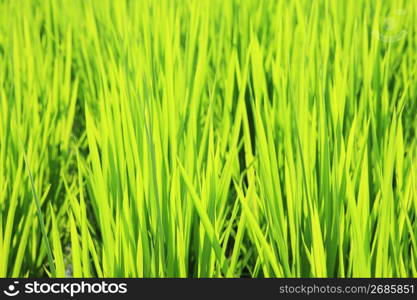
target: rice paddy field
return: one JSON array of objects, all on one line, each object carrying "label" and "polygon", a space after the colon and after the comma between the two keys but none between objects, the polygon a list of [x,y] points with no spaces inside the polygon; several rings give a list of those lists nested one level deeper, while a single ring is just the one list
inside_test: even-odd
[{"label": "rice paddy field", "polygon": [[417,277],[417,1],[398,0],[136,0],[4,0],[0,2],[0,277]]}]

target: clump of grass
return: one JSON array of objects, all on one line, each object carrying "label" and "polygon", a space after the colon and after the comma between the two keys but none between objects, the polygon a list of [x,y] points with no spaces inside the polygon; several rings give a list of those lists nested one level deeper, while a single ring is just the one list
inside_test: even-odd
[{"label": "clump of grass", "polygon": [[[0,5],[0,182],[0,276],[145,277],[414,277],[417,273],[416,214],[417,210],[416,117],[416,3],[412,1],[265,1],[175,0],[149,1],[74,1],[32,0],[28,1],[3,1]],[[30,170],[24,163],[25,152]]]}]

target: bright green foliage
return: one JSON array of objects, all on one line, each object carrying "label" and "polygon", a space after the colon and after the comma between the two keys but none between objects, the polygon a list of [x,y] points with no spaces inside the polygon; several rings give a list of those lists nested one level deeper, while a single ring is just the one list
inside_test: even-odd
[{"label": "bright green foliage", "polygon": [[417,1],[397,0],[117,0],[13,0],[0,2],[0,277],[72,276],[77,277],[417,277]]}]

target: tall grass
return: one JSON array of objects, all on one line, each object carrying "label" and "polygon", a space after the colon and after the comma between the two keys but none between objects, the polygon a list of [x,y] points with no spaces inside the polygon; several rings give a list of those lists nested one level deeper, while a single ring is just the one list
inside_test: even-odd
[{"label": "tall grass", "polygon": [[417,2],[401,0],[316,0],[312,1],[254,0],[137,0],[18,0],[0,2],[0,277],[371,277],[417,277],[417,136],[417,68]]}]

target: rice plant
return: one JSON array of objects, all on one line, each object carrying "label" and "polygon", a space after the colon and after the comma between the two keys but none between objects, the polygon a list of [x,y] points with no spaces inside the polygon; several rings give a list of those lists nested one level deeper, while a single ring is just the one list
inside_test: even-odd
[{"label": "rice plant", "polygon": [[417,271],[417,2],[402,0],[159,0],[4,0],[0,2],[0,277],[416,277]]}]

